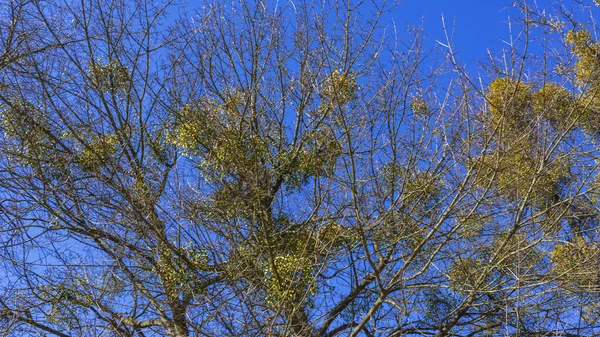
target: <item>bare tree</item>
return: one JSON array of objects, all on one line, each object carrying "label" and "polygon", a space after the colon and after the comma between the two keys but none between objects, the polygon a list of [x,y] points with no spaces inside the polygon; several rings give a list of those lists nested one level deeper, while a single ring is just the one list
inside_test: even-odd
[{"label": "bare tree", "polygon": [[593,39],[596,28],[579,23],[593,4],[575,3],[573,9],[558,6],[552,12],[520,2],[509,45],[486,63],[487,76],[471,77],[456,55],[450,38],[441,48],[427,49],[419,27],[402,34],[387,16],[394,4],[383,2],[288,1],[280,2],[250,1],[205,4],[192,15],[172,3],[96,0],[87,2],[4,1],[0,23],[0,187],[1,244],[0,325],[7,335],[108,336],[362,336],[597,335],[598,245],[597,153],[599,44]]}]

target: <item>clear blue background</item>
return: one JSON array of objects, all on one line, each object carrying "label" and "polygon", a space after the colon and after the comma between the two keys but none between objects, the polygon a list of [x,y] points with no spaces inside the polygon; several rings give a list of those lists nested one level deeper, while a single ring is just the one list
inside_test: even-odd
[{"label": "clear blue background", "polygon": [[[495,50],[507,46],[502,41],[508,41],[510,37],[508,25],[510,16],[514,20],[517,13],[516,9],[510,7],[511,2],[503,0],[404,0],[394,9],[391,15],[400,30],[408,24],[414,26],[424,24],[425,46],[430,47],[438,41],[446,44],[446,38],[444,34],[442,23],[442,15],[443,13],[449,35],[454,28],[453,44],[459,60],[471,66],[476,62],[485,61],[487,57],[486,49]],[[546,1],[539,1],[540,7],[544,6]]]}]

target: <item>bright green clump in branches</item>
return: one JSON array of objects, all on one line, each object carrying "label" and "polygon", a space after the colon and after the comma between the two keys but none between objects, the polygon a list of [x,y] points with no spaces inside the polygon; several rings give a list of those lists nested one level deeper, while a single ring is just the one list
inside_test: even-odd
[{"label": "bright green clump in branches", "polygon": [[478,185],[496,188],[499,193],[513,200],[527,198],[537,206],[548,205],[557,202],[561,184],[568,179],[570,171],[569,165],[563,160],[539,158],[544,146],[540,141],[540,134],[546,132],[544,128],[549,125],[558,130],[565,130],[573,126],[580,127],[585,130],[589,126],[584,118],[580,104],[565,87],[549,81],[536,91],[532,90],[533,86],[523,82],[500,77],[489,84],[486,97],[489,107],[489,117],[486,122],[492,132],[497,148],[475,160],[472,167],[477,171],[480,178]]},{"label": "bright green clump in branches", "polygon": [[411,204],[416,202],[426,210],[431,207],[436,203],[437,203],[442,192],[442,188],[444,181],[436,174],[428,172],[416,172],[412,177],[405,179],[403,189],[405,197],[403,201],[407,204]]},{"label": "bright green clump in branches", "polygon": [[426,171],[422,172],[418,170],[409,171],[404,167],[396,163],[388,163],[382,167],[381,174],[382,186],[387,193],[394,189],[403,194],[402,200],[404,205],[408,205],[417,206],[423,210],[430,208],[438,201],[442,193],[442,187],[444,183],[443,179],[439,177],[436,173]]},{"label": "bright green clump in branches", "polygon": [[[263,137],[255,133],[251,127],[252,123],[249,118],[240,112],[245,101],[243,93],[237,90],[228,90],[220,102],[215,98],[203,97],[196,102],[184,105],[177,115],[172,132],[168,137],[168,142],[183,150],[184,154],[202,159],[200,168],[207,174],[207,178],[217,178],[229,173],[235,172],[242,175],[252,175],[257,163],[261,160],[268,162],[272,161],[268,152],[268,141]],[[242,170],[251,170],[246,173]]]},{"label": "bright green clump in branches", "polygon": [[159,256],[158,267],[155,271],[163,280],[168,296],[175,297],[178,293],[182,292],[188,295],[193,295],[204,290],[201,280],[198,274],[212,271],[208,263],[208,257],[207,252],[189,244],[180,248],[179,252],[169,251],[162,251]]},{"label": "bright green clump in branches", "polygon": [[329,248],[335,248],[334,251],[342,247],[345,243],[353,241],[356,239],[353,234],[346,229],[335,222],[331,222],[324,225],[319,228],[317,236],[319,242],[321,246]]},{"label": "bright green clump in branches", "polygon": [[282,151],[278,156],[278,167],[288,170],[285,181],[288,188],[293,190],[301,187],[312,177],[328,177],[332,175],[335,168],[336,161],[342,152],[342,148],[333,133],[326,129],[318,129],[307,134],[307,141],[304,147],[300,149],[289,151]]},{"label": "bright green clump in branches", "polygon": [[427,116],[430,112],[430,108],[428,103],[422,98],[416,98],[411,101],[410,105],[410,109],[412,110],[415,115],[422,117]]},{"label": "bright green clump in branches", "polygon": [[599,44],[591,38],[589,31],[585,30],[580,30],[578,31],[572,30],[567,33],[566,38],[567,42],[572,45],[573,53],[578,59],[575,65],[575,73],[580,84],[583,85],[590,85],[596,88],[600,82],[600,44]]},{"label": "bright green clump in branches", "polygon": [[490,83],[487,90],[487,100],[490,106],[489,109],[491,121],[491,126],[495,129],[497,128],[501,134],[512,133],[522,130],[527,127],[530,122],[529,113],[529,109],[531,102],[531,88],[526,84],[520,81],[513,80],[506,78],[498,78]]},{"label": "bright green clump in branches", "polygon": [[355,236],[336,222],[322,224],[315,232],[312,228],[302,228],[298,225],[291,225],[292,230],[282,232],[272,248],[271,254],[273,258],[269,258],[262,262],[262,277],[266,285],[267,297],[267,302],[271,305],[295,306],[303,302],[310,301],[310,296],[315,294],[317,290],[317,282],[315,274],[329,254],[335,255],[346,245],[356,240]]},{"label": "bright green clump in branches", "polygon": [[501,153],[499,152],[481,157],[476,160],[473,167],[478,171],[482,178],[478,183],[482,186],[491,186],[497,188],[500,193],[512,199],[527,197],[537,204],[545,204],[554,202],[558,194],[558,185],[569,176],[569,166],[559,161],[545,164],[544,170],[538,170],[540,163],[533,158],[530,154],[523,150],[519,151],[514,150],[510,152]]},{"label": "bright green clump in branches", "polygon": [[324,223],[316,228],[302,224],[292,223],[287,217],[279,220],[276,226],[281,230],[276,230],[277,234],[271,240],[270,251],[261,263],[262,278],[266,284],[267,300],[270,305],[294,306],[310,300],[310,296],[315,294],[317,287],[317,281],[314,275],[329,254],[335,254],[351,241],[355,239],[350,232],[335,222]]},{"label": "bright green clump in branches", "polygon": [[491,82],[488,87],[488,94],[487,98],[490,105],[490,111],[493,113],[500,113],[504,110],[511,109],[518,111],[522,111],[528,107],[531,93],[530,86],[520,81],[513,80],[506,78],[498,78]]},{"label": "bright green clump in branches", "polygon": [[18,100],[9,105],[4,105],[0,106],[0,110],[3,130],[7,137],[18,140],[25,150],[29,151],[33,151],[47,141],[47,135],[44,129],[48,124],[47,117],[36,107],[32,104],[24,100]]},{"label": "bright green clump in branches", "polygon": [[308,295],[316,293],[316,285],[313,274],[314,272],[314,263],[306,256],[299,254],[283,254],[275,256],[272,263],[264,267],[264,279],[267,292],[267,300],[269,304],[273,306],[284,305],[296,305],[304,301]]},{"label": "bright green clump in branches", "polygon": [[[262,112],[258,112],[259,116],[252,117],[245,109],[246,99],[241,90],[227,90],[221,99],[205,97],[196,102],[184,105],[177,114],[171,133],[167,138],[167,142],[182,150],[185,155],[202,159],[199,166],[207,175],[207,179],[215,179],[233,173],[239,176],[254,176],[256,168],[265,164],[274,168],[283,176],[286,186],[291,189],[301,188],[312,177],[331,175],[342,149],[333,132],[327,128],[317,128],[303,135],[304,139],[300,148],[276,148],[272,146],[279,140],[280,134],[257,134],[254,128],[256,123],[268,123],[261,120]],[[348,94],[351,92],[348,75],[339,75],[330,87],[333,96],[335,87]]]},{"label": "bright green clump in branches", "polygon": [[535,114],[541,116],[547,120],[553,125],[559,129],[563,129],[570,126],[573,120],[581,114],[581,109],[577,101],[565,87],[555,83],[551,82],[547,83],[532,95],[532,107]]},{"label": "bright green clump in branches", "polygon": [[203,144],[205,144],[207,139],[211,139],[213,128],[213,124],[208,118],[218,107],[214,101],[208,100],[193,104],[186,104],[180,109],[175,123],[173,132],[168,137],[168,142],[184,150],[184,153],[191,154],[199,152]]},{"label": "bright green clump in branches", "polygon": [[106,92],[126,89],[131,83],[131,77],[129,69],[122,63],[116,60],[112,60],[107,63],[103,63],[100,61],[91,62],[88,67],[88,75],[93,85],[101,92]]},{"label": "bright green clump in branches", "polygon": [[356,239],[350,231],[334,222],[324,223],[316,228],[300,224],[292,224],[289,219],[281,219],[272,225],[277,228],[272,230],[273,234],[269,241],[261,240],[257,242],[251,239],[239,246],[233,254],[227,273],[233,277],[242,277],[244,281],[254,285],[261,284],[265,301],[269,306],[289,310],[303,303],[310,303],[311,297],[317,291],[318,281],[315,276],[319,268],[323,266],[329,255],[335,255]]},{"label": "bright green clump in branches", "polygon": [[337,69],[335,69],[325,80],[323,84],[321,94],[324,99],[328,101],[331,101],[336,104],[345,104],[357,98],[358,88],[356,74],[349,72],[342,72]]},{"label": "bright green clump in branches", "polygon": [[77,160],[84,170],[89,171],[95,171],[101,168],[118,150],[118,136],[114,134],[108,134],[95,137],[91,142],[87,143],[81,152],[77,157]]},{"label": "bright green clump in branches", "polygon": [[479,286],[478,281],[484,267],[484,263],[480,259],[473,257],[474,258],[457,259],[455,260],[449,270],[448,275],[453,287],[459,292],[464,294],[474,290]]},{"label": "bright green clump in branches", "polygon": [[23,98],[17,98],[13,102],[0,105],[0,125],[4,134],[5,140],[8,140],[7,145],[8,152],[12,159],[16,159],[28,167],[43,168],[46,173],[54,172],[50,167],[59,167],[63,170],[68,164],[68,159],[63,157],[63,153],[56,151],[56,139],[53,139],[50,120],[43,109],[31,103]]},{"label": "bright green clump in branches", "polygon": [[[546,83],[536,91],[532,90],[533,86],[526,83],[505,78],[499,78],[489,84],[486,97],[489,104],[489,120],[487,124],[498,133],[497,139],[503,143],[515,142],[518,137],[525,138],[525,133],[529,133],[529,137],[534,135],[531,131],[540,126],[537,122],[546,121],[552,126],[561,130],[573,126],[580,128],[587,133],[595,133],[600,126],[600,122],[593,108],[598,105],[596,96],[589,91],[580,97],[576,97],[563,85],[551,82]],[[576,47],[576,54],[579,58],[576,68],[577,79],[588,81],[594,77],[594,69],[599,66],[592,63],[599,61],[593,56],[596,52],[578,52]],[[571,39],[575,41],[588,40],[583,37],[574,38],[579,34],[571,33]],[[584,42],[577,42],[577,44],[584,44]],[[539,116],[542,120],[536,120]]]},{"label": "bright green clump in branches", "polygon": [[600,130],[600,120],[598,112],[598,107],[600,107],[600,101],[598,97],[600,90],[600,43],[592,39],[590,32],[586,30],[571,30],[566,34],[566,39],[572,47],[573,54],[577,57],[577,61],[574,67],[575,74],[579,85],[584,91],[578,99],[581,112],[577,122],[586,133],[593,135],[597,135]]},{"label": "bright green clump in branches", "polygon": [[582,238],[578,238],[571,242],[555,245],[554,249],[551,254],[551,259],[558,279],[568,284],[579,286],[585,288],[590,288],[597,289],[600,287],[598,275],[600,247],[595,243],[586,241]]}]

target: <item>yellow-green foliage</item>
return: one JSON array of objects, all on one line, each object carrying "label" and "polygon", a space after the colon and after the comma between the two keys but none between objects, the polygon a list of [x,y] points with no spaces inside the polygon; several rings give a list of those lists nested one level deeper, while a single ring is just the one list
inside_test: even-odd
[{"label": "yellow-green foliage", "polygon": [[232,279],[243,280],[251,284],[259,286],[264,277],[263,269],[264,253],[262,248],[244,244],[243,243],[232,249],[226,268],[226,274]]},{"label": "yellow-green foliage", "polygon": [[323,245],[329,250],[333,247],[337,247],[343,245],[351,235],[349,235],[348,230],[338,224],[334,222],[326,224],[318,229],[318,238]]},{"label": "yellow-green foliage", "polygon": [[428,115],[430,110],[428,105],[426,101],[422,98],[416,98],[411,101],[410,106],[411,109],[415,115],[422,116],[426,116]]},{"label": "yellow-green foliage", "polygon": [[[262,290],[268,304],[274,307],[286,307],[290,308],[306,301],[315,291],[317,286],[313,276],[316,266],[315,247],[310,243],[288,240],[288,247],[284,249],[284,244],[271,247],[268,253],[262,248],[243,246],[238,247],[231,256],[227,272],[232,278],[243,280],[258,287]],[[302,249],[296,249],[301,246],[305,247]]]},{"label": "yellow-green foliage", "polygon": [[546,163],[544,169],[538,172],[540,163],[532,158],[530,154],[523,150],[514,150],[510,152],[502,152],[498,151],[492,154],[483,156],[477,159],[474,164],[474,169],[478,171],[480,179],[477,184],[486,187],[491,184],[491,187],[497,188],[500,193],[512,199],[528,198],[532,202],[539,205],[553,202],[557,192],[558,184],[569,175],[569,169],[567,165],[559,161],[550,163]]},{"label": "yellow-green foliage", "polygon": [[50,121],[47,115],[39,108],[23,99],[18,99],[11,103],[0,105],[0,124],[4,133],[8,152],[12,159],[16,159],[26,166],[39,168],[44,167],[46,173],[51,173],[50,167],[64,167],[69,162],[61,157],[59,152],[55,151],[54,141],[51,135],[51,130]]},{"label": "yellow-green foliage", "polygon": [[387,194],[392,193],[392,187],[396,198],[401,193],[401,199],[403,211],[389,211],[381,216],[378,228],[373,234],[381,244],[389,244],[403,241],[407,249],[413,249],[422,239],[419,224],[420,218],[427,217],[429,213],[439,202],[443,192],[444,180],[435,173],[426,171],[422,172],[417,170],[407,168],[397,163],[388,163],[382,167],[380,174],[382,190]]},{"label": "yellow-green foliage", "polygon": [[94,171],[99,169],[106,164],[107,161],[117,152],[118,146],[118,138],[115,134],[99,135],[84,146],[84,147],[77,157],[78,162],[85,171]]},{"label": "yellow-green foliage", "polygon": [[43,129],[47,124],[47,118],[43,115],[39,109],[27,101],[20,100],[8,105],[4,105],[0,106],[0,117],[2,121],[3,130],[6,136],[16,139],[23,145],[26,150],[32,150],[41,145],[48,138]]},{"label": "yellow-green foliage", "polygon": [[78,287],[87,282],[81,280],[77,280],[69,285],[64,284],[58,285],[38,286],[37,293],[40,299],[50,306],[44,313],[48,322],[67,328],[74,322],[72,315],[75,307],[88,307],[94,305],[94,299],[91,293],[79,291]]},{"label": "yellow-green foliage", "polygon": [[106,92],[114,90],[126,89],[131,84],[131,78],[129,70],[125,65],[116,60],[112,60],[108,63],[104,64],[100,62],[96,61],[89,64],[88,72],[90,80],[97,89],[102,92]]},{"label": "yellow-green foliage", "polygon": [[316,285],[313,277],[314,267],[312,261],[306,256],[299,254],[284,254],[275,256],[274,260],[264,268],[264,277],[266,290],[268,295],[267,299],[270,304],[275,306],[282,305],[296,305],[304,301],[310,295],[316,291]]},{"label": "yellow-green foliage", "polygon": [[[251,218],[256,216],[257,212],[261,212],[264,200],[269,198],[269,192],[259,186],[237,181],[228,184],[224,184],[213,191],[212,196],[213,205],[220,216],[228,218]],[[208,171],[212,168],[206,168],[207,175],[214,174]],[[215,175],[220,174],[217,171]]]},{"label": "yellow-green foliage", "polygon": [[529,86],[522,82],[505,78],[498,78],[491,82],[487,89],[487,100],[489,104],[489,110],[491,119],[490,123],[493,128],[498,130],[501,134],[509,132],[521,131],[528,126],[531,120],[529,111],[529,107],[531,102],[531,90]]},{"label": "yellow-green foliage", "polygon": [[324,224],[317,229],[291,224],[286,220],[282,220],[275,226],[280,229],[273,229],[269,245],[265,242],[239,245],[231,254],[227,273],[237,279],[242,279],[258,287],[262,290],[268,304],[277,307],[292,308],[301,303],[309,303],[311,295],[315,293],[317,286],[314,276],[319,267],[329,258],[336,255],[344,245],[349,243],[356,238],[346,229],[334,222]]},{"label": "yellow-green foliage", "polygon": [[205,272],[210,270],[208,263],[208,256],[205,251],[188,245],[188,246],[181,248],[178,254],[168,251],[162,251],[159,257],[156,271],[161,278],[167,295],[174,297],[181,292],[192,295],[205,290],[199,287],[198,272]]},{"label": "yellow-green foliage", "polygon": [[600,88],[595,89],[593,93],[585,93],[578,101],[580,108],[581,113],[578,117],[577,121],[577,125],[586,133],[593,136],[597,136],[600,132],[600,101],[597,90]]},{"label": "yellow-green foliage", "polygon": [[298,170],[305,173],[310,176],[320,176],[327,175],[333,167],[342,150],[334,135],[326,131],[320,130],[308,134],[308,148],[303,150],[300,154],[298,160]]},{"label": "yellow-green foliage", "polygon": [[183,150],[184,154],[192,156],[199,156],[202,160],[199,167],[206,173],[205,178],[212,179],[228,173],[235,172],[240,175],[255,175],[256,164],[261,160],[271,162],[269,155],[267,138],[257,134],[251,126],[252,122],[237,110],[244,101],[243,95],[237,91],[226,96],[223,102],[219,103],[209,97],[203,97],[200,101],[186,105],[180,110],[171,133],[167,138],[168,142]]},{"label": "yellow-green foliage", "polygon": [[223,96],[224,98],[223,109],[227,111],[230,115],[234,115],[239,113],[239,109],[245,105],[246,101],[246,96],[244,92],[234,88],[230,89],[224,90]]},{"label": "yellow-green foliage", "polygon": [[562,129],[569,126],[575,118],[578,118],[581,113],[581,110],[577,102],[565,88],[555,83],[547,83],[532,95],[532,107],[535,114],[543,117],[557,127]]},{"label": "yellow-green foliage", "polygon": [[519,268],[524,272],[534,272],[534,265],[541,261],[543,256],[531,246],[531,241],[522,233],[508,231],[499,233],[498,237],[494,237],[490,246],[491,254],[495,255],[499,258],[493,262],[495,263],[495,268],[500,268],[505,271],[511,272]]},{"label": "yellow-green foliage", "polygon": [[355,99],[358,91],[358,87],[355,73],[349,72],[340,72],[339,70],[335,69],[325,80],[321,89],[321,94],[324,99],[335,104],[345,104]]},{"label": "yellow-green foliage", "polygon": [[221,138],[215,139],[213,144],[205,159],[209,159],[204,164],[211,165],[215,165],[224,171],[234,170],[238,172],[248,171],[249,172],[256,168],[255,164],[260,160],[268,156],[266,144],[260,137],[249,134],[240,134],[235,131],[230,129],[222,130]]},{"label": "yellow-green foliage", "polygon": [[334,171],[337,160],[342,152],[342,148],[333,134],[326,130],[316,130],[306,134],[306,143],[302,149],[290,151],[282,151],[278,153],[277,158],[278,165],[281,169],[288,170],[285,181],[288,188],[295,189],[302,187],[311,177],[330,177]]},{"label": "yellow-green foliage", "polygon": [[172,143],[184,149],[184,151],[189,151],[195,148],[200,140],[199,137],[200,133],[202,132],[200,124],[195,122],[189,121],[179,123],[176,132],[171,139]]},{"label": "yellow-green foliage", "polygon": [[[220,103],[208,97],[203,97],[197,102],[185,105],[180,111],[174,122],[172,130],[167,137],[167,142],[180,148],[184,154],[201,158],[198,168],[204,171],[206,179],[217,179],[231,173],[241,177],[256,177],[256,167],[272,166],[284,174],[286,186],[293,189],[300,187],[311,177],[330,175],[342,150],[334,134],[328,128],[317,129],[306,133],[303,137],[302,147],[298,149],[284,149],[276,150],[273,145],[279,135],[269,132],[267,124],[265,130],[259,133],[253,125],[257,120],[251,120],[249,113],[242,111],[246,100],[245,95],[237,90],[229,90],[224,94]],[[220,200],[230,200],[231,191],[223,191]]]},{"label": "yellow-green foliage", "polygon": [[486,217],[482,214],[476,213],[468,215],[458,216],[458,219],[457,219],[459,227],[458,232],[462,238],[470,239],[479,235],[480,231],[484,226],[486,222]]},{"label": "yellow-green foliage", "polygon": [[415,209],[411,209],[407,212],[403,211],[389,211],[383,215],[379,224],[372,233],[374,241],[382,246],[386,246],[396,244],[402,242],[403,249],[408,250],[414,250],[422,241],[426,232],[419,222],[419,218],[424,215],[418,213]]},{"label": "yellow-green foliage", "polygon": [[575,65],[575,73],[580,84],[585,85],[590,85],[594,87],[600,85],[600,44],[599,44],[591,38],[589,31],[585,30],[576,31],[572,30],[566,34],[566,40],[572,45],[573,53],[578,59]]},{"label": "yellow-green foliage", "polygon": [[405,179],[403,187],[404,203],[408,205],[409,204],[418,203],[425,210],[431,207],[437,202],[442,191],[443,181],[442,179],[434,174],[427,172],[418,172],[413,174],[413,176]]},{"label": "yellow-green foliage", "polygon": [[174,130],[168,137],[169,143],[183,149],[185,154],[193,154],[199,151],[199,148],[206,143],[211,136],[213,130],[216,126],[214,121],[211,122],[208,117],[214,114],[214,110],[219,108],[214,101],[207,100],[196,104],[187,104],[180,110],[176,120]]},{"label": "yellow-green foliage", "polygon": [[571,44],[573,53],[577,57],[577,61],[575,65],[575,74],[579,84],[583,89],[583,93],[578,99],[579,110],[577,124],[588,134],[596,135],[600,130],[600,119],[598,111],[600,106],[600,100],[597,95],[600,89],[600,44],[592,39],[589,31],[585,30],[576,31],[572,30],[566,34],[566,40]]},{"label": "yellow-green foliage", "polygon": [[359,240],[357,233],[350,229],[346,228],[335,222],[330,222],[318,228],[315,242],[313,250],[315,254],[326,258],[330,256],[334,256],[344,249],[344,247],[355,245]]},{"label": "yellow-green foliage", "polygon": [[487,101],[489,105],[489,118],[486,122],[491,129],[496,132],[496,140],[502,143],[510,143],[527,133],[533,136],[532,129],[537,125],[531,122],[540,116],[554,126],[562,130],[573,125],[587,133],[595,135],[600,129],[600,119],[598,112],[600,105],[597,92],[600,88],[600,63],[599,59],[600,45],[592,41],[587,31],[571,32],[566,37],[574,46],[574,54],[579,58],[575,67],[576,74],[580,83],[588,84],[582,94],[575,97],[563,86],[555,83],[547,83],[534,93],[529,85],[520,81],[511,80],[506,78],[499,78],[491,82],[487,89]]},{"label": "yellow-green foliage", "polygon": [[463,294],[475,289],[478,286],[477,281],[483,271],[484,264],[479,258],[467,258],[465,259],[459,259],[455,260],[449,270],[448,275],[451,282],[454,288]]},{"label": "yellow-green foliage", "polygon": [[599,263],[598,264],[600,249],[596,243],[588,242],[581,238],[578,238],[571,243],[557,244],[551,254],[551,258],[557,276],[561,281],[586,288],[598,289],[600,286],[598,283]]}]

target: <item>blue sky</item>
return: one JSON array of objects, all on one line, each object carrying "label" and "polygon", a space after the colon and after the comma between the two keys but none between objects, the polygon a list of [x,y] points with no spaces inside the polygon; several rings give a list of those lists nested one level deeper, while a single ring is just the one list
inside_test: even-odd
[{"label": "blue sky", "polygon": [[424,24],[425,44],[430,47],[437,40],[445,43],[445,38],[442,26],[442,13],[444,16],[446,25],[449,30],[454,27],[454,44],[455,50],[458,54],[459,61],[470,64],[476,61],[485,61],[487,48],[494,50],[502,47],[502,40],[507,40],[509,36],[508,22],[510,15],[514,15],[514,9],[506,7],[511,3],[505,0],[403,0],[394,10],[391,16],[399,26]]}]

